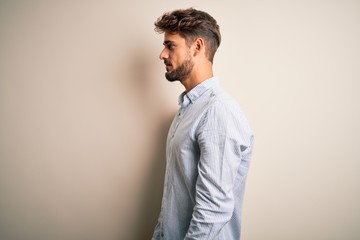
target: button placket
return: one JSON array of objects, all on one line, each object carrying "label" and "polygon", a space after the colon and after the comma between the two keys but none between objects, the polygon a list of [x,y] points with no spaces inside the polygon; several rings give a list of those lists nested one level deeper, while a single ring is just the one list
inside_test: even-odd
[{"label": "button placket", "polygon": [[184,111],[184,107],[182,105],[178,112],[176,116],[175,122],[175,126],[172,133],[172,138],[174,137],[176,132],[179,125]]}]

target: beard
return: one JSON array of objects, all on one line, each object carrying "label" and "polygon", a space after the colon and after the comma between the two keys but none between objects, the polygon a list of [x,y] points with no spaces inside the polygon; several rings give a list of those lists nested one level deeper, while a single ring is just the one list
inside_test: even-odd
[{"label": "beard", "polygon": [[189,55],[180,66],[172,71],[166,72],[165,75],[166,79],[171,82],[177,81],[181,81],[180,82],[188,78],[189,77],[194,66],[194,64]]}]

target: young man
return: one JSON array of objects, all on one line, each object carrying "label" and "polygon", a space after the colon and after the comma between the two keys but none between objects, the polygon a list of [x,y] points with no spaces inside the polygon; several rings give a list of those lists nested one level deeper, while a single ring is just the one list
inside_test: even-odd
[{"label": "young man", "polygon": [[219,28],[215,19],[205,12],[192,9],[178,10],[162,15],[155,24],[155,30],[160,33],[164,33],[164,48],[159,56],[166,66],[166,77],[170,82],[179,81],[186,88],[179,98],[180,108],[173,121],[168,134],[166,152],[167,159],[163,197],[161,210],[157,225],[154,232],[153,239],[166,239],[170,240],[187,239],[218,239],[225,240],[240,239],[242,204],[245,182],[250,162],[253,144],[253,135],[246,119],[238,104],[220,88],[217,78],[213,76],[212,65],[214,56],[221,40]]}]

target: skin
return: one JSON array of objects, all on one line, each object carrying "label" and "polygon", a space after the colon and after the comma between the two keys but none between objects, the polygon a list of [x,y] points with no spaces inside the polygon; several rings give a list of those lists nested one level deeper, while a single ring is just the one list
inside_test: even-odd
[{"label": "skin", "polygon": [[[188,93],[192,89],[197,85],[213,76],[212,63],[208,59],[205,54],[206,46],[203,38],[199,37],[194,40],[190,45],[190,46],[186,44],[185,38],[177,33],[164,32],[164,48],[160,54],[159,58],[165,62],[167,74],[165,75],[170,75],[180,68],[185,71],[180,71],[187,74],[180,74],[177,80],[181,82],[185,88]],[[175,81],[174,79],[168,81]]]}]

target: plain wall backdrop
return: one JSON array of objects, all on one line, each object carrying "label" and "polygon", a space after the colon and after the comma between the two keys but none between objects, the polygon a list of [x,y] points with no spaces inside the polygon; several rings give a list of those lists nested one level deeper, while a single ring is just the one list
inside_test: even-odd
[{"label": "plain wall backdrop", "polygon": [[179,8],[193,7],[209,12],[218,22],[221,28],[223,40],[215,58],[214,70],[224,88],[239,101],[249,120],[255,134],[255,150],[246,188],[242,240],[360,240],[360,146],[360,0],[318,0],[168,1],[8,1],[0,0],[0,240],[141,240],[150,238],[160,209],[165,161],[164,156],[166,134],[173,115],[177,109],[177,97],[184,90],[180,83],[169,83],[164,77],[165,67],[158,57],[162,48],[163,36],[155,33],[153,23],[162,13]]}]

